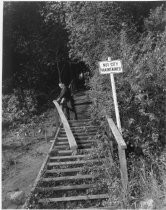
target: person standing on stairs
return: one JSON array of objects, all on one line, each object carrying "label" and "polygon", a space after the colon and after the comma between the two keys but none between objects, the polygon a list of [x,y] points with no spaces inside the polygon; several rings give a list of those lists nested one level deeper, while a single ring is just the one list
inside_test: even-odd
[{"label": "person standing on stairs", "polygon": [[62,105],[62,109],[65,114],[65,116],[66,116],[69,121],[70,119],[70,111],[74,112],[75,118],[76,121],[77,119],[77,115],[74,105],[74,100],[71,94],[71,92],[69,88],[63,83],[59,83],[59,87],[61,88],[61,92],[57,100],[57,102],[61,104]]}]

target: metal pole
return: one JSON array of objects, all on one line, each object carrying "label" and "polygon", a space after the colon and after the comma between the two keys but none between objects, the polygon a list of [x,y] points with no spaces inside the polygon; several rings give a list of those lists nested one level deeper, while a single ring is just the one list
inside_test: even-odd
[{"label": "metal pole", "polygon": [[[121,126],[120,118],[118,106],[117,100],[116,89],[115,85],[114,74],[111,73],[110,75],[112,90],[113,98],[115,110],[116,119],[118,130],[119,128],[120,133],[122,133]],[[111,59],[112,58],[108,57],[108,61],[111,61]]]}]

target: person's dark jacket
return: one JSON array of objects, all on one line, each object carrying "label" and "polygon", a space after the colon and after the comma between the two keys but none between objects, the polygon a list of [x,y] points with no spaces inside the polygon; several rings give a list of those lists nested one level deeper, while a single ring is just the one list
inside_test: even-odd
[{"label": "person's dark jacket", "polygon": [[61,91],[60,95],[58,99],[59,103],[62,99],[63,97],[66,101],[67,102],[72,100],[72,98],[71,93],[69,88],[65,86]]}]

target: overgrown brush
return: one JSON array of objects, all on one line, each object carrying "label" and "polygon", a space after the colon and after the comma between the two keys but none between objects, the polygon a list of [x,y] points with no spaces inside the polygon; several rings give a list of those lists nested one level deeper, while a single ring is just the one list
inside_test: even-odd
[{"label": "overgrown brush", "polygon": [[[122,28],[118,45],[120,50],[115,53],[118,57],[112,54],[113,60],[118,58],[122,60],[124,73],[115,77],[117,90],[117,94],[121,120],[122,126],[122,134],[127,146],[127,162],[129,179],[126,208],[137,208],[141,207],[140,202],[147,199],[152,199],[154,208],[161,209],[164,205],[164,201],[166,192],[165,183],[166,164],[165,145],[165,110],[165,104],[166,100],[165,95],[166,86],[165,85],[166,73],[165,69],[166,57],[166,31],[163,25],[165,21],[164,17],[165,7],[160,7],[152,11],[149,17],[145,20],[144,31],[137,42],[131,40],[128,32],[129,26]],[[98,67],[92,67],[93,71],[92,77],[88,79],[90,88],[89,95],[93,102],[91,109],[92,119],[101,126],[102,130],[106,127],[105,112],[115,120],[114,110],[110,80],[108,75],[99,75]],[[115,203],[120,206],[123,204],[122,189],[119,174],[119,172],[112,174],[113,167],[117,168],[118,157],[113,165],[110,164],[107,170],[108,165],[104,163],[99,173],[101,178],[100,182],[106,184],[109,191],[111,204]],[[105,135],[102,131],[100,138],[99,148],[104,143],[103,139]],[[107,56],[111,56],[108,48],[107,50]],[[103,149],[100,151],[105,155],[105,150]],[[109,190],[110,183],[114,187]],[[134,34],[134,30],[131,28],[130,32]]]},{"label": "overgrown brush", "polygon": [[25,123],[32,115],[36,113],[37,103],[37,102],[34,96],[34,92],[25,90],[26,91],[21,92],[18,90],[14,90],[14,91],[12,94],[8,95],[4,95],[2,99],[2,111],[3,109],[2,116],[2,122],[3,128],[7,127],[9,126],[14,127],[18,125],[18,123]]},{"label": "overgrown brush", "polygon": [[117,145],[109,139],[104,130],[104,127],[101,127],[100,131],[95,137],[98,146],[94,149],[92,153],[87,156],[87,159],[97,158],[102,164],[96,166],[96,164],[92,162],[90,163],[85,163],[84,167],[82,168],[81,173],[85,174],[86,173],[93,174],[96,180],[94,187],[88,190],[88,193],[93,194],[97,192],[104,193],[108,193],[109,199],[102,204],[106,207],[122,208],[133,209],[137,209],[141,207],[141,202],[149,199],[153,199],[153,205],[154,209],[162,209],[165,205],[164,201],[166,193],[166,179],[165,175],[166,171],[166,158],[165,154],[164,154],[157,158],[152,157],[147,160],[132,153],[131,152],[127,159],[129,181],[128,184],[128,189],[126,194],[124,198],[124,192],[122,186],[120,171],[119,159],[117,153]]}]

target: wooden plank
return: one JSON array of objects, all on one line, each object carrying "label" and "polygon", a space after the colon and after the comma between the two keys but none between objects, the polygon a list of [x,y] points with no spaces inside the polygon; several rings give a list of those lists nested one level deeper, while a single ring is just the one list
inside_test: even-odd
[{"label": "wooden plank", "polygon": [[67,173],[72,172],[70,173],[75,172],[79,172],[81,168],[80,167],[78,168],[72,168],[58,169],[54,169],[48,170],[45,172],[46,174],[51,173],[49,174],[54,173]]},{"label": "wooden plank", "polygon": [[77,139],[77,143],[80,144],[93,143],[97,142],[96,141],[96,140],[82,139]]},{"label": "wooden plank", "polygon": [[57,177],[56,178],[52,177],[48,178],[44,178],[40,179],[40,181],[45,182],[49,182],[53,181],[56,182],[60,181],[73,180],[88,179],[92,179],[95,177],[92,175],[77,175],[75,176],[71,176]]},{"label": "wooden plank", "polygon": [[87,119],[83,120],[80,119],[76,120],[69,120],[69,122],[72,122],[70,123],[75,122],[91,122],[91,119]]},{"label": "wooden plank", "polygon": [[111,129],[116,141],[117,141],[118,147],[118,152],[120,164],[121,179],[122,183],[123,191],[123,200],[126,201],[126,196],[128,184],[128,179],[127,164],[126,159],[125,150],[127,147],[120,132],[114,123],[112,119],[107,116],[107,118],[106,116],[109,125]]},{"label": "wooden plank", "polygon": [[56,142],[56,144],[57,146],[62,145],[64,145],[69,146],[69,145],[68,141],[60,141]]},{"label": "wooden plank", "polygon": [[93,146],[92,142],[91,144],[79,144],[78,147],[79,145],[78,149],[88,149],[89,147],[89,149]]},{"label": "wooden plank", "polygon": [[124,190],[123,194],[126,195],[127,191],[128,183],[128,178],[127,165],[125,151],[124,149],[118,148],[118,149],[120,164],[121,179],[123,188],[123,192]]},{"label": "wooden plank", "polygon": [[[61,162],[51,162],[46,165],[51,166],[56,166],[67,165],[65,166],[70,165],[76,165],[80,164],[89,163],[94,162],[92,163],[99,162],[99,160],[97,159],[92,159],[90,160],[81,160],[75,161]],[[101,161],[104,159],[100,159]]]},{"label": "wooden plank", "polygon": [[[72,154],[74,152],[71,150],[62,150],[57,152],[59,153],[58,154],[62,155],[65,154],[63,155],[68,154]],[[85,151],[90,152],[95,150],[93,149],[89,149],[85,148],[87,149],[81,149],[81,151]],[[56,150],[55,149],[55,151],[56,151]]]},{"label": "wooden plank", "polygon": [[80,190],[85,189],[92,188],[95,186],[91,184],[84,184],[82,185],[71,185],[65,186],[51,187],[39,187],[35,188],[40,192],[51,191],[60,191],[75,190]]},{"label": "wooden plank", "polygon": [[69,148],[69,145],[61,145],[57,146],[54,146],[54,149],[62,149]]},{"label": "wooden plank", "polygon": [[126,149],[127,147],[125,142],[120,132],[114,123],[112,119],[107,116],[107,118],[106,116],[109,125],[113,134],[118,145],[120,147],[123,149]]},{"label": "wooden plank", "polygon": [[57,101],[54,100],[53,103],[54,103],[56,107],[60,117],[63,124],[63,126],[66,132],[66,134],[68,138],[69,143],[71,150],[76,151],[77,147],[78,147],[72,132],[69,125],[67,120],[62,110],[57,102]]},{"label": "wooden plank", "polygon": [[67,137],[58,137],[57,140],[68,140]]},{"label": "wooden plank", "polygon": [[50,157],[50,159],[59,160],[73,159],[82,158],[87,157],[87,155],[71,155],[69,156],[60,156]]},{"label": "wooden plank", "polygon": [[61,155],[65,155],[72,154],[74,152],[71,150],[62,150],[57,152],[59,153],[57,154]]},{"label": "wooden plank", "polygon": [[[85,130],[87,129],[83,130],[74,130],[72,129],[73,134],[82,135],[90,135],[90,134],[94,136],[97,132],[97,130]],[[64,135],[65,133],[65,131],[61,131],[60,134],[60,135]]]},{"label": "wooden plank", "polygon": [[43,203],[56,202],[60,202],[71,201],[86,200],[102,199],[107,199],[108,197],[109,199],[108,194],[101,194],[97,195],[93,195],[79,196],[66,197],[56,198],[49,198],[39,199],[39,203]]},{"label": "wooden plank", "polygon": [[87,136],[81,135],[83,136],[76,136],[76,140],[78,141],[79,140],[85,140],[92,139],[93,136]]},{"label": "wooden plank", "polygon": [[[88,129],[86,130],[90,129],[94,129],[97,130],[98,128],[98,126],[90,125],[88,125],[83,127],[81,126],[76,126],[71,129],[75,130],[79,129],[77,130],[82,129]],[[62,128],[62,130],[63,130],[63,129]]]}]

